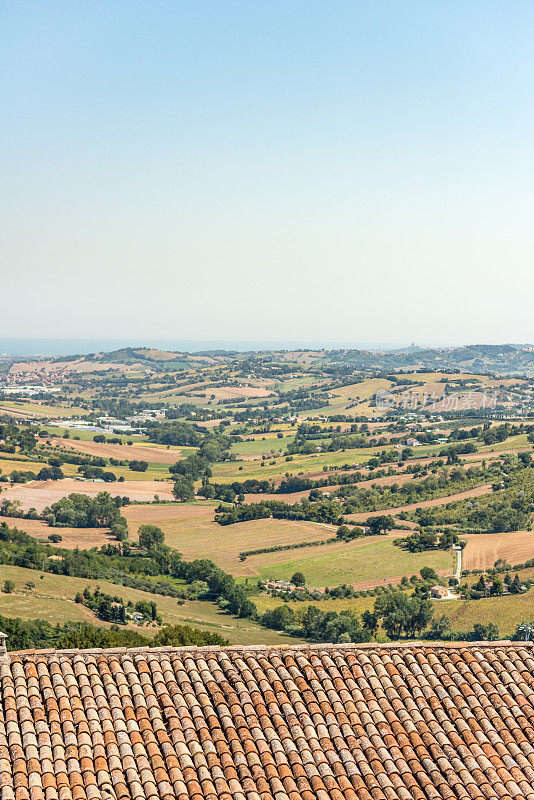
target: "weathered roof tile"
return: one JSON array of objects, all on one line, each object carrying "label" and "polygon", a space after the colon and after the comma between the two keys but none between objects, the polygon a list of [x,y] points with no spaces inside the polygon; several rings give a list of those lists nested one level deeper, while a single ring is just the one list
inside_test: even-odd
[{"label": "weathered roof tile", "polygon": [[0,666],[0,785],[3,800],[281,800],[534,800],[534,661],[530,644],[500,642],[462,644],[302,645],[279,649],[263,645],[222,649],[217,647],[18,652]]}]

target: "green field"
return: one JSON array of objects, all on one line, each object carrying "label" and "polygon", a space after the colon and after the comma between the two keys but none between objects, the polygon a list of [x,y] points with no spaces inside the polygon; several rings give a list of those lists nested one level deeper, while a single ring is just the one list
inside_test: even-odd
[{"label": "green field", "polygon": [[285,452],[287,448],[294,440],[295,436],[291,435],[280,438],[271,436],[263,438],[259,437],[251,441],[235,442],[231,448],[231,452],[237,455],[253,455],[257,456],[266,455],[270,455],[272,451],[279,452]]},{"label": "green field", "polygon": [[522,449],[523,448],[530,451],[532,447],[531,443],[528,441],[527,434],[519,434],[521,435],[512,436],[501,442],[497,442],[490,445],[482,445],[478,447],[479,452],[484,453],[495,451],[518,449]]},{"label": "green field", "polygon": [[[15,470],[38,473],[42,468],[49,465],[43,461],[21,460],[4,458],[0,458],[0,474],[8,475]],[[77,468],[75,465],[65,464],[62,469],[65,475],[68,476],[76,474]]]},{"label": "green field", "polygon": [[[0,593],[0,615],[10,617],[20,617],[24,619],[44,619],[52,624],[70,621],[84,621],[104,627],[109,627],[108,623],[102,622],[87,608],[74,602],[75,594],[88,586],[93,590],[97,585],[105,593],[119,596],[125,601],[151,600],[155,602],[165,622],[172,624],[188,624],[201,630],[218,633],[235,644],[250,643],[289,644],[298,640],[277,632],[264,629],[249,620],[236,619],[224,613],[213,603],[202,601],[187,601],[179,607],[176,599],[147,593],[101,580],[97,581],[45,573],[12,566],[0,565],[0,587],[7,578],[15,582],[15,591],[11,594]],[[160,628],[152,625],[132,626],[147,636],[154,635]],[[24,588],[27,581],[35,582],[35,588],[30,590]]]},{"label": "green field", "polygon": [[452,574],[453,557],[451,552],[435,551],[413,554],[396,547],[391,540],[381,541],[374,538],[372,543],[360,546],[356,543],[330,545],[331,553],[318,555],[313,553],[314,548],[294,551],[296,555],[291,560],[287,560],[288,552],[277,553],[279,560],[276,564],[258,565],[254,564],[263,578],[289,579],[294,572],[302,570],[308,583],[314,587],[330,586],[374,580],[378,583],[386,575],[386,583],[390,577],[416,574],[422,566],[428,566],[438,570],[448,570],[448,574]]}]

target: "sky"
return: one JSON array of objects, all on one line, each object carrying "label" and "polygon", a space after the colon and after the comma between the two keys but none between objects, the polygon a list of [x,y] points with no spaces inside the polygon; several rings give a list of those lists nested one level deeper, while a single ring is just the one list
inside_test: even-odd
[{"label": "sky", "polygon": [[533,341],[534,253],[534,3],[511,0],[337,1],[139,0],[0,0],[0,308],[0,338],[115,338],[140,342],[157,340],[450,344]]}]

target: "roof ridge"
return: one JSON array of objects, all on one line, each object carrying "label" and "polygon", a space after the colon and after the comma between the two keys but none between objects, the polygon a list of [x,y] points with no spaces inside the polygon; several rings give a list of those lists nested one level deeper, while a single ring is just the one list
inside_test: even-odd
[{"label": "roof ridge", "polygon": [[57,650],[53,648],[9,651],[7,656],[19,658],[33,657],[88,655],[122,655],[127,653],[133,655],[144,654],[161,655],[165,653],[182,654],[188,653],[201,655],[211,652],[239,653],[312,652],[331,650],[380,650],[422,648],[441,649],[463,649],[467,648],[523,646],[533,647],[534,641],[512,641],[507,639],[494,641],[430,641],[418,640],[381,643],[377,642],[353,643],[307,643],[287,645],[268,645],[264,644],[246,645],[231,645],[224,647],[217,645],[198,646],[194,645],[150,647],[146,646],[138,647],[90,648],[86,649],[76,648]]}]

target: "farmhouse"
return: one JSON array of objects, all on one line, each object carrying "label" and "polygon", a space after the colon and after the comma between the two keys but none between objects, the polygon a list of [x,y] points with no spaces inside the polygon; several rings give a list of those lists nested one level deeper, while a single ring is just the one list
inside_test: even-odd
[{"label": "farmhouse", "polygon": [[449,587],[445,587],[440,585],[436,585],[431,588],[430,593],[432,598],[437,599],[456,599],[458,595]]},{"label": "farmhouse", "polygon": [[266,589],[270,591],[304,591],[304,587],[298,587],[290,582],[285,580],[269,580],[265,581],[262,581],[262,586]]},{"label": "farmhouse", "polygon": [[534,703],[532,642],[473,642],[352,645],[302,645],[280,648],[267,646],[111,649],[107,650],[27,651],[0,656],[0,777],[3,800],[326,800],[498,800],[534,800]]}]

